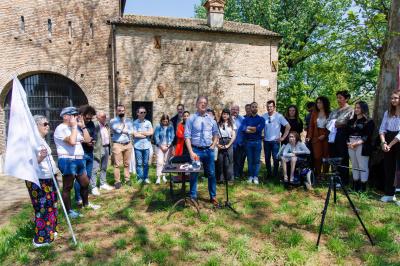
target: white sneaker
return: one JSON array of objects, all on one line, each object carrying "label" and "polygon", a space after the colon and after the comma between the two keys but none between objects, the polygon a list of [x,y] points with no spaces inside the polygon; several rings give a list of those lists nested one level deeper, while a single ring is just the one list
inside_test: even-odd
[{"label": "white sneaker", "polygon": [[47,242],[43,243],[36,243],[33,238],[32,242],[35,248],[38,248],[46,246],[50,246],[50,243],[45,243]]},{"label": "white sneaker", "polygon": [[69,210],[68,215],[71,219],[75,219],[79,217],[83,217],[83,215],[78,212],[77,212],[73,210]]},{"label": "white sneaker", "polygon": [[147,178],[143,181],[147,184],[150,184],[150,180]]},{"label": "white sneaker", "polygon": [[137,182],[138,184],[142,184],[143,183],[143,179],[138,179]]},{"label": "white sneaker", "polygon": [[258,185],[259,183],[258,177],[254,177],[253,180],[254,184]]},{"label": "white sneaker", "polygon": [[102,207],[100,205],[96,205],[90,202],[89,203],[87,206],[87,207],[92,209],[95,210],[99,209]]},{"label": "white sneaker", "polygon": [[167,181],[166,176],[164,174],[162,177],[163,182],[166,183]]},{"label": "white sneaker", "polygon": [[336,186],[336,188],[341,188],[341,184],[339,183],[337,183]]},{"label": "white sneaker", "polygon": [[100,190],[105,190],[109,191],[114,190],[114,187],[111,186],[106,183],[100,186]]},{"label": "white sneaker", "polygon": [[94,187],[93,189],[92,187],[91,194],[95,196],[99,196],[100,194],[99,189],[96,187]]},{"label": "white sneaker", "polygon": [[396,187],[395,192],[400,192],[400,188],[397,188]]},{"label": "white sneaker", "polygon": [[396,201],[396,203],[399,207],[400,205],[400,201]]},{"label": "white sneaker", "polygon": [[253,181],[253,177],[248,177],[247,183],[251,184]]},{"label": "white sneaker", "polygon": [[380,201],[385,202],[389,202],[396,201],[396,197],[394,196],[382,196],[380,200]]},{"label": "white sneaker", "polygon": [[[158,176],[156,181],[155,184],[160,184],[160,182],[161,178]],[[146,178],[146,180],[147,180],[147,179]]]}]

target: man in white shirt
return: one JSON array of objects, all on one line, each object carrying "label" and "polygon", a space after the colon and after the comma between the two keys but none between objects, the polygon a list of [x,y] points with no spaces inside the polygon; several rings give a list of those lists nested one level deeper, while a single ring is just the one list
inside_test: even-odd
[{"label": "man in white shirt", "polygon": [[58,167],[63,175],[63,186],[62,197],[67,211],[71,218],[76,218],[81,215],[71,209],[71,205],[70,192],[73,186],[75,178],[77,179],[81,187],[80,193],[84,207],[88,206],[96,210],[99,206],[89,204],[88,197],[88,191],[89,179],[86,172],[84,158],[83,160],[84,152],[81,142],[85,142],[89,143],[92,140],[81,117],[78,118],[78,110],[74,107],[66,107],[61,111],[60,115],[63,119],[63,123],[56,127],[54,134],[54,141],[56,145],[58,157]]},{"label": "man in white shirt", "polygon": [[[275,101],[271,100],[267,102],[267,112],[262,116],[265,120],[264,137],[264,149],[265,161],[267,172],[268,177],[273,177],[277,177],[279,165],[279,159],[277,156],[280,147],[280,143],[285,140],[290,130],[290,126],[288,122],[281,113],[276,112],[276,108]],[[271,155],[274,163],[274,168],[271,176]],[[281,137],[281,126],[285,127],[284,133]]]}]

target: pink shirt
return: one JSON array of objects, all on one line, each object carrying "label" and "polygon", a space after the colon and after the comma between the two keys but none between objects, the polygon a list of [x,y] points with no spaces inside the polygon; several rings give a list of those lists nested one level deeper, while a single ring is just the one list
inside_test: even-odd
[{"label": "pink shirt", "polygon": [[111,144],[109,142],[109,132],[107,128],[108,127],[106,127],[100,123],[99,122],[100,126],[100,132],[102,140],[102,145],[105,146],[103,145],[107,145]]}]

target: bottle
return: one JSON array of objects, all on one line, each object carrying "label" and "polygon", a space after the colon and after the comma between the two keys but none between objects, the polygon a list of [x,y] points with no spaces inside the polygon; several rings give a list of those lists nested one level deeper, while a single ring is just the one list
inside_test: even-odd
[{"label": "bottle", "polygon": [[201,164],[198,156],[197,155],[193,158],[195,159],[192,161],[192,167],[195,169],[197,169],[201,167]]}]

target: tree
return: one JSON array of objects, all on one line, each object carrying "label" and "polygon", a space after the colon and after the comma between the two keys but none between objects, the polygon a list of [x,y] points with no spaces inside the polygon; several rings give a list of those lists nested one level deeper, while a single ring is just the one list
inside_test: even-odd
[{"label": "tree", "polygon": [[381,49],[381,65],[378,83],[378,87],[375,100],[374,119],[375,121],[379,121],[382,119],[384,111],[387,109],[391,92],[398,87],[398,70],[398,66],[400,62],[400,1],[396,0],[392,0],[389,16],[389,26],[385,41]]}]

